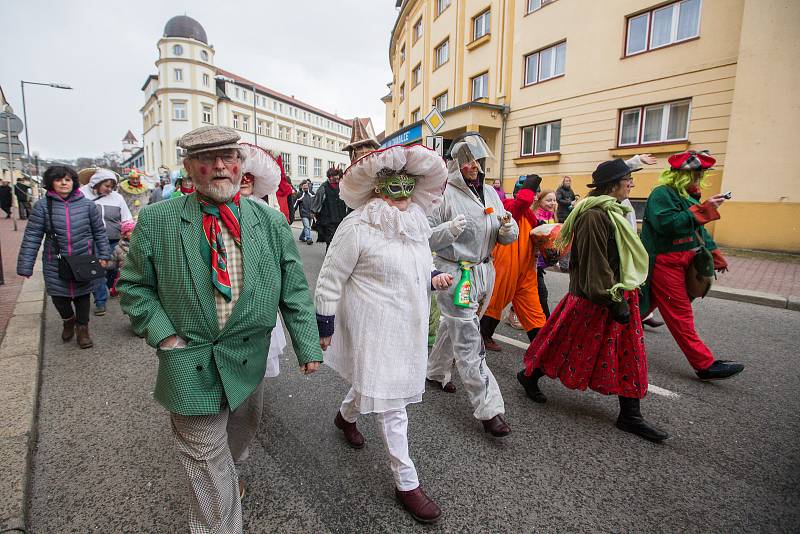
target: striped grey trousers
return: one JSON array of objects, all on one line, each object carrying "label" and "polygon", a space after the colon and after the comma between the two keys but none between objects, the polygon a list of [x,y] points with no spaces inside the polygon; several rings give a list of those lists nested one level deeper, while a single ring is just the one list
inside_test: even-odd
[{"label": "striped grey trousers", "polygon": [[263,407],[263,381],[236,411],[231,411],[225,402],[218,414],[202,416],[186,416],[175,413],[170,414],[172,431],[179,460],[184,469],[192,503],[189,520],[190,532],[194,534],[241,534],[243,530],[241,503],[239,497],[236,465],[246,460],[249,455],[249,446],[258,429]]}]

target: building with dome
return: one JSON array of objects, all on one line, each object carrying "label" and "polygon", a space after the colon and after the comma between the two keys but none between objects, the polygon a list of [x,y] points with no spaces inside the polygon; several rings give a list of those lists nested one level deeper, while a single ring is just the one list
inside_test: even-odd
[{"label": "building with dome", "polygon": [[159,55],[156,63],[157,73],[149,75],[142,87],[145,102],[142,108],[144,171],[153,176],[182,166],[183,153],[176,143],[180,136],[198,127],[212,124],[231,127],[238,131],[243,141],[254,143],[282,157],[287,173],[295,183],[307,178],[322,182],[327,168],[347,166],[349,159],[343,149],[350,141],[351,121],[320,109],[216,66],[214,62],[215,50],[208,42],[207,34],[199,22],[185,15],[172,17],[165,26],[162,38],[157,43]]}]

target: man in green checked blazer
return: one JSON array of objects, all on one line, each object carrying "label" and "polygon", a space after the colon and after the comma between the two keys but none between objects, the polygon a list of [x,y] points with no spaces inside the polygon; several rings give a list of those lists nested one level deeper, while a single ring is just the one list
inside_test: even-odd
[{"label": "man in green checked blazer", "polygon": [[149,206],[141,212],[118,284],[122,308],[131,319],[135,331],[157,350],[159,365],[154,397],[169,411],[178,454],[192,489],[191,532],[242,532],[240,497],[244,486],[238,480],[235,463],[245,460],[261,416],[264,375],[270,337],[279,309],[289,332],[303,374],[316,372],[322,358],[314,309],[294,239],[285,218],[277,211],[238,195],[244,155],[238,148],[239,135],[231,128],[207,126],[185,134],[178,143],[188,151],[184,164],[195,185],[196,193]]}]

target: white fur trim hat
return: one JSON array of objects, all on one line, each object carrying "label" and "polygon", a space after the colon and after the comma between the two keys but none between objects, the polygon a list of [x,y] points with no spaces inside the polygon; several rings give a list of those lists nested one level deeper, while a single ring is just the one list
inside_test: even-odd
[{"label": "white fur trim hat", "polygon": [[253,189],[253,196],[259,198],[269,195],[274,195],[278,189],[281,177],[280,167],[276,161],[267,151],[260,147],[249,143],[241,142],[238,147],[247,154],[242,166],[242,174],[250,173],[254,176]]},{"label": "white fur trim hat", "polygon": [[426,213],[430,213],[441,201],[447,178],[447,169],[443,159],[434,151],[421,145],[406,146],[393,146],[385,149],[373,151],[359,159],[347,168],[340,183],[340,198],[352,209],[359,208],[375,196],[376,178],[382,174],[386,174],[387,170],[407,174],[416,178],[416,184],[410,200],[419,205]]}]

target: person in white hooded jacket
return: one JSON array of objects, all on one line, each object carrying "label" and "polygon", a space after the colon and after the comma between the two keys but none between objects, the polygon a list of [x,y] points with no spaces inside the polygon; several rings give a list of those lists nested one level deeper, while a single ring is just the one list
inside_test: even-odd
[{"label": "person in white hooded jacket", "polygon": [[451,379],[454,361],[473,409],[473,416],[481,422],[485,431],[496,437],[502,437],[510,433],[511,429],[504,418],[504,402],[497,382],[485,360],[486,352],[480,330],[479,321],[491,299],[495,276],[492,253],[496,243],[509,244],[517,240],[519,228],[510,213],[506,212],[500,199],[492,187],[483,183],[486,160],[495,159],[482,137],[475,132],[468,132],[453,141],[450,153],[452,159],[448,164],[448,179],[442,202],[428,217],[432,232],[430,247],[435,254],[435,269],[452,275],[456,281],[469,275],[471,285],[464,301],[455,302],[460,283],[437,294],[437,301],[442,317],[435,343],[428,359],[427,378],[447,392],[456,391]]},{"label": "person in white hooded jacket", "polygon": [[[123,222],[134,220],[124,198],[114,190],[118,182],[118,177],[113,171],[99,167],[91,177],[88,183],[80,187],[80,190],[86,198],[94,202],[101,216],[112,253],[121,237],[121,226]],[[108,297],[108,288],[112,287],[118,272],[109,268],[106,279],[98,280],[93,291],[95,302],[95,309],[94,314],[98,316],[105,314],[106,304]]]}]

